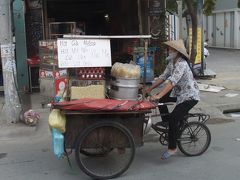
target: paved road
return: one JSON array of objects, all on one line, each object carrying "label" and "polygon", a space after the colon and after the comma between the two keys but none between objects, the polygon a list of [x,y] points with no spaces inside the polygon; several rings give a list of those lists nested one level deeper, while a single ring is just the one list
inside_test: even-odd
[{"label": "paved road", "polygon": [[[198,157],[186,157],[180,152],[174,157],[166,161],[160,160],[160,155],[167,148],[160,145],[157,141],[157,136],[152,131],[146,138],[145,146],[137,149],[136,155],[133,163],[127,172],[122,176],[117,179],[128,180],[134,179],[141,180],[157,180],[161,179],[166,180],[172,180],[176,179],[181,180],[235,180],[239,179],[240,173],[240,132],[240,119],[232,119],[228,118],[220,123],[219,122],[208,124],[212,134],[212,140],[210,148],[202,155]],[[48,129],[47,120],[49,110],[40,108],[39,95],[32,96],[33,108],[41,113],[41,120],[37,128],[30,128],[19,125],[0,125],[0,180],[80,180],[90,179],[79,170],[72,154],[71,159],[73,165],[73,170],[69,169],[66,159],[60,160],[56,160],[51,149],[51,136]],[[239,52],[232,52],[220,50],[212,50],[207,66],[217,72],[217,78],[210,81],[204,81],[204,84],[208,82],[219,85],[230,86],[232,87],[218,94],[206,93],[201,94],[202,100],[201,104],[196,108],[201,109],[208,109],[217,119],[221,112],[218,108],[231,107],[231,103],[236,105],[239,97],[229,98],[224,97],[225,94],[231,92],[239,92],[239,86],[235,82],[239,77]],[[226,72],[220,68],[225,67]],[[223,61],[226,56],[226,63]],[[228,80],[225,79],[221,80],[221,78],[228,78]],[[226,75],[222,76],[223,72]]]},{"label": "paved road", "polygon": [[[160,160],[160,155],[166,149],[157,142],[157,136],[151,132],[148,136],[144,146],[138,149],[133,163],[127,173],[117,179],[128,180],[132,179],[143,180],[155,180],[159,179],[170,180],[176,179],[183,180],[201,180],[205,179],[218,180],[237,180],[239,177],[240,154],[239,150],[240,146],[240,142],[235,139],[240,137],[240,120],[239,120],[232,123],[209,125],[212,135],[212,141],[211,146],[208,151],[201,156],[197,157],[186,157],[179,152],[175,157],[166,161]],[[69,169],[66,159],[60,160],[56,160],[51,151],[51,137],[48,131],[40,131],[35,134],[27,138],[25,137],[20,138],[16,137],[6,138],[1,138],[0,149],[0,167],[1,179],[6,180],[66,180],[89,179],[78,168],[72,155],[71,159],[73,166],[73,170]],[[48,127],[42,124],[41,128],[46,128]]]}]

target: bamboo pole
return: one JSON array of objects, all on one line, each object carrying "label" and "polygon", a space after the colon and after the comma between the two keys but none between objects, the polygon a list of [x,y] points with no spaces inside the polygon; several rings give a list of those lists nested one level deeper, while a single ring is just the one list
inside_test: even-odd
[{"label": "bamboo pole", "polygon": [[[146,83],[146,76],[147,66],[146,68],[147,64],[147,60],[148,48],[148,39],[145,39],[144,48],[144,69],[143,84],[143,89],[145,89]],[[145,99],[145,92],[143,92],[143,99]]]}]

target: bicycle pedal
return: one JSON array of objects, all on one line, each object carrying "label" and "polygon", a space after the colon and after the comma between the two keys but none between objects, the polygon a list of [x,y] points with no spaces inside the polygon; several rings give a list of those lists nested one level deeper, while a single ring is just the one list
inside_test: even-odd
[{"label": "bicycle pedal", "polygon": [[157,126],[160,126],[166,128],[170,127],[169,126],[169,124],[170,123],[161,121],[154,124]]},{"label": "bicycle pedal", "polygon": [[152,124],[152,128],[157,131],[165,133],[168,133],[168,129],[167,128],[163,128],[159,126],[155,125],[157,124]]}]

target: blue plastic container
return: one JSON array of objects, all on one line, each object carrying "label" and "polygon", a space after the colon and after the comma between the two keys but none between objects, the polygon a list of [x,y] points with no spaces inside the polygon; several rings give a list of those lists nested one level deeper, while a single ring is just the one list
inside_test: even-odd
[{"label": "blue plastic container", "polygon": [[[146,80],[147,82],[152,80],[153,78],[153,60],[151,55],[149,55],[147,56],[146,67]],[[140,66],[141,72],[141,76],[143,79],[144,75],[144,57],[143,55],[140,55],[136,56],[136,64]]]},{"label": "blue plastic container", "polygon": [[56,129],[54,128],[52,128],[52,141],[53,151],[54,153],[57,158],[57,159],[61,159],[62,155],[63,157],[64,151],[64,137],[62,133]]},{"label": "blue plastic container", "polygon": [[[146,63],[146,82],[151,82],[154,78],[154,60],[156,49],[157,51],[156,47],[149,47],[148,49]],[[135,47],[133,53],[134,59],[137,65],[139,65],[141,69],[141,78],[145,77],[144,76],[144,48],[142,47]]]}]

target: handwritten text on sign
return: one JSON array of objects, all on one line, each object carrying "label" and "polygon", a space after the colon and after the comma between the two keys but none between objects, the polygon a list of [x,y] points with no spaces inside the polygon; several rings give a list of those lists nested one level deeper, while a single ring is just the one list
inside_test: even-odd
[{"label": "handwritten text on sign", "polygon": [[110,67],[111,65],[111,57],[110,40],[106,39],[58,39],[57,43],[58,47],[58,66],[61,68],[84,67]]}]

